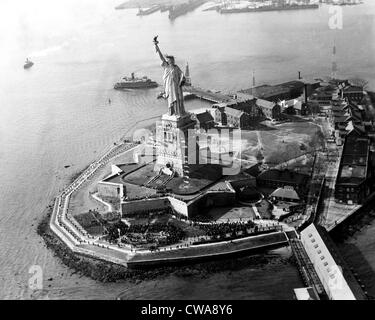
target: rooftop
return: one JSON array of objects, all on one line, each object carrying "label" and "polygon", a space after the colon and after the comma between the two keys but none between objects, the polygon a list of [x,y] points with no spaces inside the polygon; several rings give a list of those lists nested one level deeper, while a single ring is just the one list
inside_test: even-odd
[{"label": "rooftop", "polygon": [[[210,186],[222,177],[222,169],[221,165],[211,164],[201,165],[190,165],[189,184],[186,188],[183,188],[184,182],[184,178],[180,177],[175,177],[165,183],[166,188],[171,190],[172,193],[180,195],[192,195],[196,194]],[[144,185],[148,185],[149,181],[159,174],[153,170],[156,163],[152,162],[135,170],[127,175],[122,175],[123,182],[141,186]],[[157,182],[151,184],[153,185]]]},{"label": "rooftop", "polygon": [[[327,231],[322,227],[311,224],[301,232],[301,237],[307,252],[310,258],[316,266],[315,268],[319,270],[318,274],[320,279],[324,278],[323,284],[329,296],[333,300],[347,300],[366,299],[364,293],[352,274],[349,269],[346,263],[340,255],[338,250],[329,236]],[[333,284],[335,280],[340,282],[341,286],[330,285],[330,281]]]},{"label": "rooftop", "polygon": [[204,112],[196,114],[196,117],[199,122],[200,123],[204,123],[209,122],[214,120],[211,114],[207,111]]},{"label": "rooftop", "polygon": [[300,200],[300,199],[297,193],[294,189],[295,188],[288,186],[284,186],[286,187],[278,188],[269,196],[272,197],[281,198],[295,200]]},{"label": "rooftop", "polygon": [[286,183],[304,185],[306,184],[309,178],[309,176],[305,174],[303,174],[288,170],[284,170],[270,169],[259,174],[257,178],[257,179],[266,180],[281,181]]},{"label": "rooftop", "polygon": [[228,101],[216,103],[212,106],[215,107],[215,106],[222,107],[231,107],[235,109],[239,108],[237,107],[242,107],[254,105],[257,99],[254,96],[245,94],[238,93],[237,95],[237,99],[232,99]]},{"label": "rooftop", "polygon": [[345,140],[343,152],[337,179],[337,183],[354,184],[359,184],[363,182],[363,180],[367,178],[368,170],[369,149],[370,143],[369,139],[365,136],[361,136],[361,132],[357,130],[352,130],[347,136]]},{"label": "rooftop", "polygon": [[241,117],[244,112],[236,109],[231,108],[226,106],[225,109],[225,113],[232,116],[237,117]]},{"label": "rooftop", "polygon": [[252,88],[239,91],[242,93],[246,93],[250,94],[259,98],[267,99],[272,98],[272,97],[277,95],[288,94],[290,90],[290,89],[285,87],[279,86],[262,85],[257,87]]},{"label": "rooftop", "polygon": [[354,157],[363,157],[367,158],[368,154],[368,151],[369,141],[367,137],[358,137],[357,135],[353,136],[349,135],[346,140],[346,141],[343,152],[343,156],[351,155]]},{"label": "rooftop", "polygon": [[352,85],[344,88],[344,93],[357,92],[363,92],[363,87],[359,86],[356,86]]},{"label": "rooftop", "polygon": [[351,119],[350,116],[346,115],[334,115],[334,123],[340,123],[347,122]]},{"label": "rooftop", "polygon": [[256,103],[259,107],[268,109],[272,109],[275,105],[275,104],[276,103],[272,102],[262,99],[257,99]]},{"label": "rooftop", "polygon": [[297,300],[320,300],[318,295],[317,295],[312,287],[309,287],[305,288],[298,288],[294,289],[295,297],[296,295]]},{"label": "rooftop", "polygon": [[332,111],[345,111],[345,113],[348,107],[348,105],[344,104],[339,104],[335,105],[332,105],[331,108]]},{"label": "rooftop", "polygon": [[[301,79],[302,80],[297,80],[289,81],[284,83],[273,85],[263,85],[247,89],[241,90],[240,93],[250,94],[258,98],[266,99],[266,100],[274,98],[278,96],[288,95],[292,95],[292,99],[298,93],[302,93],[301,91],[306,83],[310,83],[310,81]],[[319,81],[314,81],[315,84]]]},{"label": "rooftop", "polygon": [[341,170],[341,180],[345,179],[346,178],[357,178],[360,180],[364,179],[366,176],[366,167],[364,166],[356,166],[344,165]]}]

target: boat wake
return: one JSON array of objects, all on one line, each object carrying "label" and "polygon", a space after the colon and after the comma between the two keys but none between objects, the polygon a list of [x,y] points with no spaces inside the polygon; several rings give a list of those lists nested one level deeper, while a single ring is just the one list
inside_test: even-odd
[{"label": "boat wake", "polygon": [[32,52],[29,56],[32,58],[41,57],[45,57],[51,54],[61,50],[69,46],[69,42],[67,40],[60,45],[52,46],[42,50]]}]

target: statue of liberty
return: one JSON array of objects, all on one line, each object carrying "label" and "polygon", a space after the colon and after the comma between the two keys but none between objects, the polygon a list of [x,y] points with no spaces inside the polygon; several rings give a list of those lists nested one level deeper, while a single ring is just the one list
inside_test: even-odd
[{"label": "statue of liberty", "polygon": [[169,55],[164,56],[161,52],[158,45],[157,35],[154,40],[156,51],[159,55],[162,62],[161,66],[164,68],[164,73],[163,77],[164,85],[164,96],[168,101],[168,111],[169,115],[182,116],[186,114],[184,107],[183,100],[183,94],[182,87],[185,83],[186,79],[182,71],[175,63],[174,57]]}]

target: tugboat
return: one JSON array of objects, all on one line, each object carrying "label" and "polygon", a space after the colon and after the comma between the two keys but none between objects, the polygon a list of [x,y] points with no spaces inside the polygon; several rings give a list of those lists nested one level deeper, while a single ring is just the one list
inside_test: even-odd
[{"label": "tugboat", "polygon": [[132,89],[153,88],[158,86],[158,84],[154,81],[150,80],[147,76],[143,76],[142,78],[138,78],[134,76],[134,73],[131,73],[131,77],[124,77],[118,82],[114,85],[114,89]]},{"label": "tugboat", "polygon": [[24,65],[24,69],[26,69],[31,68],[34,64],[32,61],[27,58]]}]

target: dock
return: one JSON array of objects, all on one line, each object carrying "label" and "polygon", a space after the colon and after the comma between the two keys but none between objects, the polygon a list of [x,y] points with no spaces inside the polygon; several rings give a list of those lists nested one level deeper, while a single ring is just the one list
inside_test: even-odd
[{"label": "dock", "polygon": [[291,248],[299,271],[303,280],[304,284],[309,287],[311,287],[317,292],[319,296],[325,295],[325,291],[323,286],[316,272],[313,264],[308,256],[304,247],[302,243],[299,239],[290,239],[289,242]]},{"label": "dock", "polygon": [[220,8],[219,12],[222,14],[238,13],[253,12],[260,12],[279,11],[298,10],[313,9],[317,9],[319,8],[319,4],[287,4],[283,5],[268,5],[257,7],[224,7]]},{"label": "dock", "polygon": [[289,243],[298,268],[300,272],[305,285],[312,288],[316,292],[320,299],[328,300],[367,300],[368,296],[364,286],[354,276],[351,268],[347,265],[325,229],[312,223],[301,231],[298,238],[289,238]]},{"label": "dock", "polygon": [[197,87],[190,86],[186,86],[183,88],[184,94],[188,95],[193,96],[200,99],[205,100],[212,103],[223,103],[232,100],[230,96],[223,94],[219,92],[214,92]]},{"label": "dock", "polygon": [[209,1],[205,0],[190,0],[189,2],[180,4],[169,8],[169,19],[173,20],[180,16],[192,11],[199,7],[205,3]]}]

